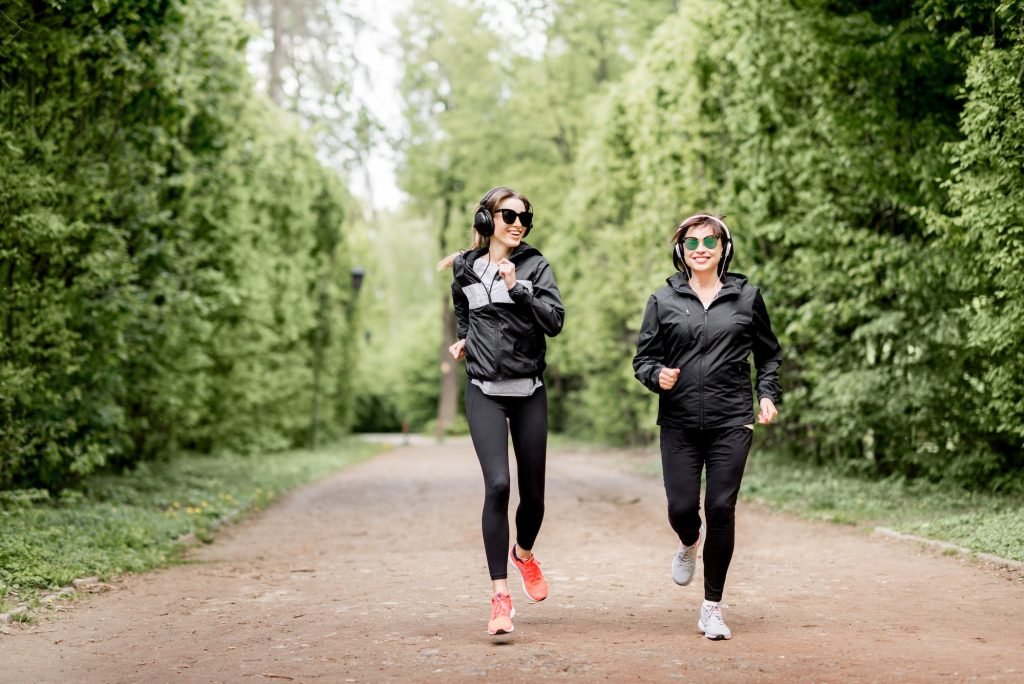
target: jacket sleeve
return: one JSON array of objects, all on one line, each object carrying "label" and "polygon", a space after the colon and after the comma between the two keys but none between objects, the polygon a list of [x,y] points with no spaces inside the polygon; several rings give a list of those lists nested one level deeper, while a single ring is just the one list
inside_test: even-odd
[{"label": "jacket sleeve", "polygon": [[648,301],[638,339],[637,351],[633,360],[634,376],[649,389],[654,392],[660,394],[659,375],[664,366],[664,356],[662,342],[658,332],[660,328],[658,307],[656,298],[653,294]]},{"label": "jacket sleeve", "polygon": [[465,340],[468,333],[469,317],[469,309],[468,300],[458,283],[453,279],[451,287],[457,326],[457,340]]},{"label": "jacket sleeve", "polygon": [[521,282],[517,282],[509,292],[509,296],[516,304],[528,306],[536,323],[547,336],[553,337],[559,334],[562,329],[564,320],[564,308],[556,282],[550,266],[546,260],[542,260],[532,278],[532,289],[525,286]]},{"label": "jacket sleeve", "polygon": [[775,404],[782,404],[782,393],[779,381],[779,368],[781,364],[781,346],[772,329],[765,303],[759,290],[757,290],[753,304],[753,352],[756,369],[756,387],[758,400],[769,397]]}]

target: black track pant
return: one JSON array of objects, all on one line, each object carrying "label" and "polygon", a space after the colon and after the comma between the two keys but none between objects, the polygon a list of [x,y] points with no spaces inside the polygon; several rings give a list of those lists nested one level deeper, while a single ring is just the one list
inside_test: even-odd
[{"label": "black track pant", "polygon": [[752,443],[753,431],[746,427],[701,430],[662,428],[660,440],[664,481],[668,502],[668,515],[671,526],[684,544],[693,544],[698,539],[700,524],[700,490],[702,469],[706,469],[705,513],[706,519],[706,540],[703,546],[705,599],[720,602],[735,543],[735,507],[747,457]]},{"label": "black track pant", "polygon": [[482,522],[485,551],[491,580],[507,578],[509,539],[509,523],[510,473],[508,449],[508,437],[510,431],[516,458],[520,501],[516,513],[516,538],[521,548],[532,549],[543,519],[547,428],[547,400],[545,387],[540,387],[530,397],[505,397],[487,396],[478,386],[468,382],[465,396],[466,412],[471,436],[482,470],[485,488]]}]

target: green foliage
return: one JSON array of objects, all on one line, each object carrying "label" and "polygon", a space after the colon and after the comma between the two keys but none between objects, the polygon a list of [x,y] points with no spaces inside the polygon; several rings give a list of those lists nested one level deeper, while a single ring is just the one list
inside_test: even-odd
[{"label": "green foliage", "polygon": [[[771,431],[771,442],[803,462],[836,462],[852,473],[948,480],[1001,491],[1016,488],[1024,457],[1024,295],[1019,274],[1024,263],[1024,101],[1022,16],[1020,2],[784,2],[763,0],[636,3],[553,0],[517,2],[521,23],[506,34],[544,35],[546,43],[532,54],[490,34],[485,3],[415,2],[404,34],[408,135],[403,183],[421,211],[434,215],[442,254],[465,244],[469,211],[482,190],[502,182],[524,190],[537,204],[536,240],[554,265],[567,307],[567,328],[549,349],[552,425],[576,435],[619,443],[645,443],[654,435],[655,398],[634,380],[629,366],[646,297],[671,273],[667,241],[678,220],[697,211],[726,213],[738,250],[732,266],[762,288],[784,349],[782,422]],[[400,397],[410,380],[426,390],[433,374],[405,369],[395,386]],[[397,355],[430,363],[428,352],[404,350]],[[426,324],[416,342],[441,340]],[[436,316],[433,305],[419,311],[426,321]]]},{"label": "green foliage", "polygon": [[[574,434],[586,434],[615,443],[644,443],[654,434],[655,397],[634,379],[631,364],[646,298],[672,273],[669,241],[674,225],[686,214],[712,207],[722,160],[714,138],[714,122],[703,119],[716,109],[711,95],[701,93],[699,80],[685,76],[707,74],[718,56],[711,46],[722,17],[715,3],[691,3],[657,30],[635,70],[616,85],[595,115],[594,135],[584,143],[577,166],[577,191],[567,200],[565,225],[554,240],[551,260],[571,264],[561,280],[567,311],[588,312],[565,330],[565,340],[553,356],[553,364],[570,378],[565,427]],[[694,49],[678,50],[681,43]]]},{"label": "green foliage", "polygon": [[[942,346],[923,335],[942,290],[936,270],[943,256],[934,244],[922,218],[945,202],[938,181],[950,171],[943,144],[957,137],[954,86],[960,70],[942,35],[929,30],[921,16],[905,11],[890,12],[880,3],[858,11],[780,6],[758,7],[736,63],[741,74],[772,67],[756,83],[743,80],[728,108],[727,127],[749,133],[736,148],[726,201],[736,207],[752,239],[751,254],[763,267],[751,271],[767,292],[786,350],[787,402],[782,440],[812,459],[864,459],[878,472],[931,473],[948,455],[946,436],[938,432],[950,377],[932,355]],[[790,43],[784,47],[777,42],[784,35]]]},{"label": "green foliage", "polygon": [[63,486],[105,465],[127,465],[180,448],[249,450],[285,447],[306,441],[318,423],[336,433],[346,426],[351,411],[348,265],[341,228],[348,199],[336,175],[322,166],[296,123],[254,94],[243,52],[246,36],[234,2],[91,2],[79,1],[15,6],[5,13],[0,51],[0,281],[0,487]]},{"label": "green foliage", "polygon": [[[469,246],[473,211],[481,195],[495,185],[509,185],[526,194],[534,205],[537,225],[528,240],[545,252],[563,230],[563,201],[578,188],[573,174],[590,121],[590,112],[612,84],[630,69],[644,40],[671,10],[673,2],[632,3],[625,0],[549,0],[516,2],[519,22],[496,22],[488,1],[456,2],[449,0],[415,0],[402,18],[400,43],[405,69],[403,92],[408,133],[401,142],[405,161],[400,173],[401,186],[410,195],[416,218],[395,223],[399,231],[427,230],[435,242],[403,251],[402,266],[417,273],[447,254]],[[381,368],[408,368],[389,389],[414,423],[429,419],[438,405],[438,350],[445,335],[455,335],[438,320],[439,306],[450,307],[450,272],[444,271],[413,292],[405,291],[400,298],[402,315],[420,317],[416,336],[396,336],[389,350],[380,352]],[[552,395],[552,415],[557,427],[577,408],[560,402],[561,392]],[[571,259],[551,260],[558,282],[572,265]],[[561,367],[556,364],[547,372],[550,385],[562,386]],[[563,343],[559,337],[548,346],[553,357]],[[407,362],[415,357],[427,366],[410,367]],[[568,318],[566,330],[583,320]]]},{"label": "green foliage", "polygon": [[25,602],[34,592],[69,585],[75,578],[95,576],[105,579],[126,572],[138,572],[176,561],[183,547],[177,540],[188,533],[207,541],[222,521],[266,506],[285,491],[371,455],[378,448],[365,442],[347,441],[317,450],[280,452],[245,456],[223,454],[216,456],[184,454],[174,460],[146,462],[125,475],[93,475],[82,480],[81,489],[66,490],[56,497],[19,496],[9,493],[0,502],[0,519],[5,533],[0,536],[0,603],[17,598]]},{"label": "green foliage", "polygon": [[1020,277],[1024,264],[1024,74],[1024,9],[1017,3],[1003,2],[995,14],[998,31],[966,43],[964,51],[969,61],[963,88],[964,108],[959,124],[964,138],[948,146],[955,169],[945,184],[950,194],[950,214],[935,217],[934,224],[941,236],[939,243],[945,253],[959,257],[947,260],[945,274],[957,297],[947,316],[957,331],[955,391],[957,414],[964,419],[957,432],[977,457],[961,465],[964,477],[1001,483],[1024,467],[1024,342],[1024,283]]},{"label": "green foliage", "polygon": [[636,68],[617,83],[595,113],[574,172],[577,190],[566,199],[566,224],[549,256],[570,266],[561,275],[568,312],[584,312],[553,357],[564,382],[569,430],[623,443],[650,439],[654,399],[632,379],[629,364],[646,296],[671,273],[667,241],[677,220],[697,211],[725,212],[737,240],[734,268],[762,288],[785,351],[783,422],[773,429],[773,442],[799,459],[843,462],[864,473],[945,478],[994,489],[1014,487],[1021,465],[1024,357],[1021,302],[1022,157],[1021,11],[1017,3],[988,4],[792,3],[758,0],[733,3],[710,1],[682,4],[648,42]]}]

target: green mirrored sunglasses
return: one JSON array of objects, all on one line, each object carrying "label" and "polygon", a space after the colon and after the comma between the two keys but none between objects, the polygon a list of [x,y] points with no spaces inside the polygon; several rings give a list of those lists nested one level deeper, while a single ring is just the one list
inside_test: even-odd
[{"label": "green mirrored sunglasses", "polygon": [[688,237],[684,238],[683,243],[684,247],[689,251],[696,250],[701,242],[703,242],[704,247],[710,250],[716,249],[719,241],[719,237],[714,235],[707,235],[702,240],[696,237]]}]

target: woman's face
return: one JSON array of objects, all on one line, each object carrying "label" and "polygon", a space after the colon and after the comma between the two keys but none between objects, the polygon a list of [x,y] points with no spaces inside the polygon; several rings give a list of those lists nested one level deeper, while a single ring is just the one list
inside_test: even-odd
[{"label": "woman's face", "polygon": [[[521,222],[519,214],[526,211],[525,202],[515,197],[507,197],[499,202],[493,213],[494,223],[494,233],[491,239],[497,241],[511,250],[519,245],[526,231]],[[502,209],[512,210],[516,214],[512,223],[508,223],[504,220]]]},{"label": "woman's face", "polygon": [[[695,273],[709,272],[717,274],[717,269],[722,257],[723,247],[721,238],[712,226],[704,225],[688,229],[684,239],[682,248],[686,265]],[[715,246],[711,249],[704,243],[705,238],[710,236],[715,237]],[[690,238],[696,238],[696,245],[691,244],[695,241]]]}]

